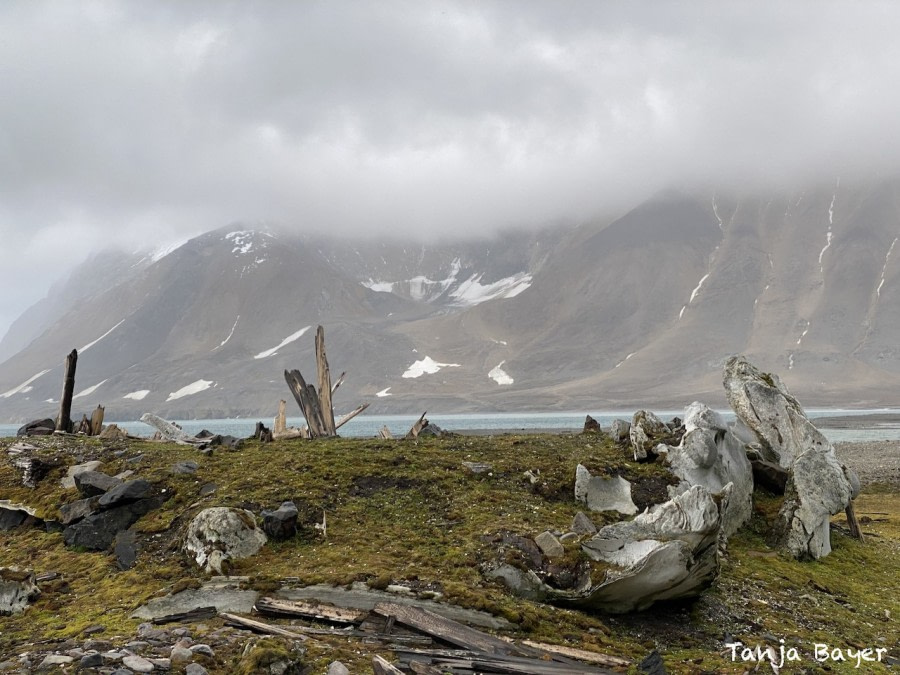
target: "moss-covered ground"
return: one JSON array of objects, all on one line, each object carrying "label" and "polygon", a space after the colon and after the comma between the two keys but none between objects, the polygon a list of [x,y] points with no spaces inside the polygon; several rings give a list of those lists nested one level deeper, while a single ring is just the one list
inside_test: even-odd
[{"label": "moss-covered ground", "polygon": [[[59,486],[68,465],[99,458],[106,474],[130,470],[173,495],[161,508],[138,521],[143,547],[135,568],[118,572],[111,554],[69,550],[59,534],[36,529],[15,530],[0,535],[0,566],[18,565],[63,576],[42,586],[43,595],[21,615],[0,618],[0,661],[36,645],[81,638],[87,626],[104,625],[103,637],[134,635],[138,622],[128,615],[147,599],[201,582],[205,577],[178,550],[178,536],[195,512],[210,506],[241,506],[257,513],[291,499],[309,519],[327,517],[327,537],[308,529],[291,541],[270,543],[257,556],[235,563],[229,572],[250,577],[250,586],[268,592],[290,578],[294,584],[367,582],[374,587],[404,583],[441,592],[444,601],[491,612],[513,622],[512,636],[604,652],[639,662],[651,649],[658,649],[671,673],[742,672],[757,665],[733,660],[725,641],[797,649],[802,661],[788,664],[782,672],[889,672],[883,664],[816,662],[813,651],[817,642],[835,649],[883,648],[900,659],[900,492],[896,486],[869,486],[855,503],[866,537],[862,542],[848,537],[842,517],[833,519],[832,554],[819,562],[799,563],[767,548],[764,538],[780,502],[778,497],[759,495],[753,522],[728,543],[718,582],[699,599],[628,616],[592,615],[522,600],[482,576],[480,565],[497,557],[488,536],[504,530],[531,537],[547,529],[567,531],[579,507],[573,499],[575,464],[583,463],[595,473],[619,474],[635,483],[636,501],[642,507],[662,500],[671,477],[661,464],[636,465],[627,451],[596,435],[454,436],[416,441],[339,439],[316,441],[249,442],[239,451],[217,450],[207,457],[189,447],[139,441],[106,442],[75,438],[39,440],[41,458],[58,465],[34,488],[25,487],[5,450],[15,439],[0,440],[0,498],[32,505],[43,518],[56,519],[58,505],[78,498],[76,492]],[[369,672],[370,645],[341,638],[307,642],[307,662],[319,673],[336,657],[351,666],[351,672]],[[214,672],[233,672],[232,654],[220,654],[206,665]],[[172,475],[171,465],[187,458],[200,464],[195,475]],[[463,466],[463,461],[491,463],[490,472],[474,474]],[[217,489],[203,498],[200,489],[211,482]],[[593,514],[598,526],[613,517]],[[205,622],[214,630],[220,620]]]}]

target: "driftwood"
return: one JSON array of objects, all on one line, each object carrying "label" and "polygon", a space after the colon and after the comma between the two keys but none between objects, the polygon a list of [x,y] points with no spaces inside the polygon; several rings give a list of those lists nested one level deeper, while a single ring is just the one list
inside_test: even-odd
[{"label": "driftwood", "polygon": [[199,439],[186,433],[178,426],[152,413],[145,413],[141,416],[140,421],[157,429],[163,439],[186,445],[207,445],[208,439]]},{"label": "driftwood", "polygon": [[379,655],[375,655],[372,660],[373,672],[376,675],[403,675],[404,672],[394,666],[389,662]]},{"label": "driftwood", "polygon": [[365,617],[367,612],[359,610],[347,609],[309,602],[284,600],[267,597],[258,600],[255,606],[256,610],[264,615],[324,620],[334,623],[345,624],[359,624]]},{"label": "driftwood", "polygon": [[300,371],[295,369],[291,371],[284,370],[285,379],[298,405],[307,421],[310,437],[317,438],[326,436],[325,431],[325,426],[319,402],[314,386],[307,384]]},{"label": "driftwood", "polygon": [[863,535],[858,522],[852,500],[851,500],[846,507],[845,512],[851,536],[861,541],[864,539]]},{"label": "driftwood", "polygon": [[413,440],[417,438],[419,433],[428,423],[428,421],[425,416],[428,412],[423,412],[422,416],[418,420],[412,427],[405,437],[408,440]]},{"label": "driftwood", "polygon": [[341,373],[338,379],[334,384],[331,389],[331,393],[332,397],[337,390],[343,382],[346,375],[346,371]]},{"label": "driftwood", "polygon": [[266,427],[262,422],[257,422],[253,436],[253,438],[264,443],[272,442],[273,438],[273,434],[271,430]]},{"label": "driftwood", "polygon": [[361,413],[369,407],[369,403],[365,403],[360,406],[353,411],[341,417],[339,421],[335,424],[335,429],[339,428],[355,417]]},{"label": "driftwood", "polygon": [[379,431],[379,437],[383,439],[393,439],[394,437],[388,427],[385,424]]},{"label": "driftwood", "polygon": [[279,402],[278,411],[274,419],[273,428],[272,432],[274,437],[282,436],[287,431],[286,420],[286,401],[282,399]]},{"label": "driftwood", "polygon": [[336,432],[332,401],[332,385],[329,366],[326,356],[324,340],[324,327],[319,325],[316,332],[315,343],[319,392],[319,404],[324,430],[326,436],[335,436]]},{"label": "driftwood", "polygon": [[185,612],[172,614],[152,619],[152,624],[160,625],[170,623],[184,623],[211,619],[217,615],[217,609],[213,606],[201,607]]},{"label": "driftwood", "polygon": [[585,662],[606,666],[627,668],[631,664],[630,660],[575,648],[523,640],[522,644],[555,654],[558,654]]},{"label": "driftwood", "polygon": [[92,413],[90,424],[90,436],[99,436],[102,430],[105,408],[99,405]]},{"label": "driftwood", "polygon": [[300,633],[286,629],[276,625],[269,624],[233,614],[223,612],[219,615],[229,624],[248,629],[258,633],[282,636],[304,641],[310,638]]},{"label": "driftwood", "polygon": [[76,349],[73,349],[67,356],[65,360],[65,367],[63,387],[60,402],[59,412],[56,423],[56,431],[67,432],[72,432],[71,409],[75,380],[75,376],[78,354]]}]

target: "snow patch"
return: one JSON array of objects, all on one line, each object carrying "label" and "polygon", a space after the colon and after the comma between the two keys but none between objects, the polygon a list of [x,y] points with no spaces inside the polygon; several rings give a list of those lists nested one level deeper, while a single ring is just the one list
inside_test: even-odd
[{"label": "snow patch", "polygon": [[700,291],[703,284],[708,278],[711,275],[708,273],[702,277],[697,285],[692,292],[689,300],[688,304],[691,304],[695,299]]},{"label": "snow patch", "polygon": [[79,398],[88,396],[93,393],[108,380],[104,378],[104,380],[98,383],[83,390],[77,394],[73,395],[73,400]]},{"label": "snow patch", "polygon": [[132,392],[125,395],[121,398],[135,400],[139,401],[144,399],[150,392],[150,390],[137,390],[139,391]]},{"label": "snow patch", "polygon": [[429,356],[425,356],[423,359],[415,361],[402,375],[403,378],[417,378],[425,374],[435,374],[441,369],[447,367],[460,367],[460,364],[450,363],[439,363],[435,361]]},{"label": "snow patch", "polygon": [[792,370],[794,366],[794,355],[795,354],[791,353],[790,352],[789,357],[788,370]]},{"label": "snow patch", "polygon": [[885,260],[881,274],[880,281],[876,289],[876,297],[880,297],[880,292],[885,282],[886,274],[887,269],[890,257],[899,238],[895,238],[892,243],[886,255]]},{"label": "snow patch", "polygon": [[233,245],[232,253],[236,255],[241,255],[251,253],[254,249],[254,231],[250,230],[240,230],[231,232],[225,235],[224,239],[230,241]]},{"label": "snow patch", "polygon": [[262,359],[276,354],[278,350],[290,343],[298,339],[308,331],[312,326],[307,326],[290,335],[283,340],[275,347],[261,352],[254,356],[254,359]]},{"label": "snow patch", "polygon": [[388,282],[376,281],[370,278],[367,282],[361,282],[363,286],[375,292],[388,293],[392,293],[397,282]]},{"label": "snow patch", "polygon": [[810,322],[808,321],[805,323],[807,324],[805,329],[801,334],[796,343],[798,345],[800,345],[804,337],[808,334],[810,327]]},{"label": "snow patch", "polygon": [[9,398],[18,393],[25,393],[33,388],[29,387],[33,382],[47,373],[50,372],[50,369],[46,369],[33,376],[18,386],[0,395],[0,398]]},{"label": "snow patch", "polygon": [[505,360],[500,362],[496,367],[489,371],[488,376],[492,379],[499,385],[511,385],[514,383],[514,379],[501,368],[505,364]]},{"label": "snow patch", "polygon": [[531,286],[533,277],[529,274],[523,272],[486,285],[479,283],[484,274],[474,274],[449,295],[454,298],[462,305],[476,305],[494,299],[515,297]]},{"label": "snow patch", "polygon": [[712,199],[712,207],[714,214],[717,219],[720,230],[724,233],[724,225],[722,220],[717,209],[717,204],[714,196]]},{"label": "snow patch", "polygon": [[215,351],[219,349],[225,345],[229,341],[233,335],[236,327],[240,318],[240,315],[238,315],[227,337],[216,347],[210,351]]},{"label": "snow patch", "polygon": [[157,262],[176,250],[180,248],[189,241],[190,238],[184,238],[156,249],[150,255],[152,262]]},{"label": "snow patch", "polygon": [[634,355],[634,353],[629,353],[623,360],[617,364],[614,368],[618,368],[622,365]]},{"label": "snow patch", "polygon": [[216,384],[214,381],[209,381],[200,379],[176,391],[169,394],[165,402],[167,402],[198,393],[210,388]]},{"label": "snow patch", "polygon": [[123,323],[125,318],[111,328],[105,333],[93,341],[82,347],[78,350],[79,354],[80,354],[86,351],[103,339],[111,333]]},{"label": "snow patch", "polygon": [[387,397],[392,395],[390,392],[391,387],[388,387],[376,393],[375,395],[380,398]]}]

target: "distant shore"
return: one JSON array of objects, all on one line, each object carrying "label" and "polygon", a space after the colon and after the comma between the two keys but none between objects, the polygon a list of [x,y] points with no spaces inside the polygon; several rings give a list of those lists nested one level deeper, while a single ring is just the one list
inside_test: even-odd
[{"label": "distant shore", "polygon": [[811,421],[819,428],[840,429],[859,429],[900,426],[900,411],[892,411],[892,412],[849,415],[842,415],[813,418]]}]

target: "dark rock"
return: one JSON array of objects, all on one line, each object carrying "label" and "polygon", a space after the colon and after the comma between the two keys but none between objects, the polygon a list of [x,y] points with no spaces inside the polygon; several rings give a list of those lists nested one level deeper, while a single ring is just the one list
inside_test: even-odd
[{"label": "dark rock", "polygon": [[63,531],[64,527],[59,521],[53,520],[44,521],[45,530],[49,533],[58,533]]},{"label": "dark rock", "polygon": [[83,656],[79,663],[79,669],[98,668],[103,665],[103,658],[99,652],[97,653]]},{"label": "dark rock", "polygon": [[218,486],[214,483],[207,483],[200,487],[199,494],[202,497],[210,495],[216,492]]},{"label": "dark rock", "polygon": [[121,484],[122,481],[99,471],[85,471],[74,476],[75,485],[81,495],[86,498],[102,495],[111,489]]},{"label": "dark rock", "polygon": [[136,560],[137,554],[136,536],[133,530],[125,530],[117,533],[115,538],[114,547],[114,551],[116,558],[116,562],[118,569],[123,570],[131,569],[134,565]]},{"label": "dark rock", "polygon": [[7,531],[21,526],[30,520],[34,522],[34,516],[24,509],[16,507],[15,505],[7,504],[0,507],[0,531]]},{"label": "dark rock", "polygon": [[584,423],[583,432],[586,433],[590,432],[595,433],[603,433],[600,425],[594,418],[589,415],[587,415]]},{"label": "dark rock", "polygon": [[209,440],[209,446],[218,446],[225,447],[229,449],[237,450],[241,448],[244,442],[243,440],[230,435],[214,435]]},{"label": "dark rock", "polygon": [[433,437],[439,437],[444,434],[444,430],[436,424],[429,422],[418,432],[418,437],[428,436]]},{"label": "dark rock", "polygon": [[20,437],[25,436],[48,435],[52,434],[55,429],[55,420],[47,418],[46,419],[36,420],[27,423],[18,429],[16,435]]},{"label": "dark rock", "polygon": [[103,632],[107,629],[104,625],[96,624],[85,628],[82,632],[83,635],[91,635]]},{"label": "dark rock", "polygon": [[753,459],[751,463],[754,481],[755,485],[763,487],[774,494],[779,495],[784,495],[789,475],[789,472],[778,464],[760,459]]},{"label": "dark rock", "polygon": [[275,540],[282,540],[290,538],[296,535],[297,531],[297,526],[298,510],[293,502],[285,501],[276,511],[270,511],[264,510],[262,513],[263,520],[262,529],[268,536]]},{"label": "dark rock", "polygon": [[98,509],[98,501],[97,497],[89,497],[66,504],[59,507],[60,517],[60,523],[63,525],[69,525],[97,511]]},{"label": "dark rock", "polygon": [[155,497],[140,500],[122,505],[93,514],[66,528],[63,533],[63,538],[66,545],[72,547],[81,547],[91,550],[106,550],[112,545],[117,533],[128,528],[141,517],[162,504],[163,497]]},{"label": "dark rock", "polygon": [[171,474],[186,474],[188,475],[193,474],[198,470],[199,466],[196,462],[190,460],[182,461],[175,464],[171,467]]},{"label": "dark rock", "polygon": [[639,672],[645,675],[668,675],[668,672],[658,651],[654,650],[642,660],[638,667]]},{"label": "dark rock", "polygon": [[204,439],[211,438],[215,436],[212,432],[206,429],[204,429],[195,435],[195,438]]},{"label": "dark rock", "polygon": [[111,508],[115,506],[139,500],[149,496],[153,486],[147,481],[143,479],[136,479],[119,484],[110,490],[100,498],[99,505],[105,509]]},{"label": "dark rock", "polygon": [[191,663],[186,666],[185,671],[185,675],[208,675],[207,669],[201,665],[197,663]]},{"label": "dark rock", "polygon": [[589,535],[596,534],[597,528],[587,515],[580,511],[573,517],[573,521],[571,527],[572,532],[581,535]]}]

